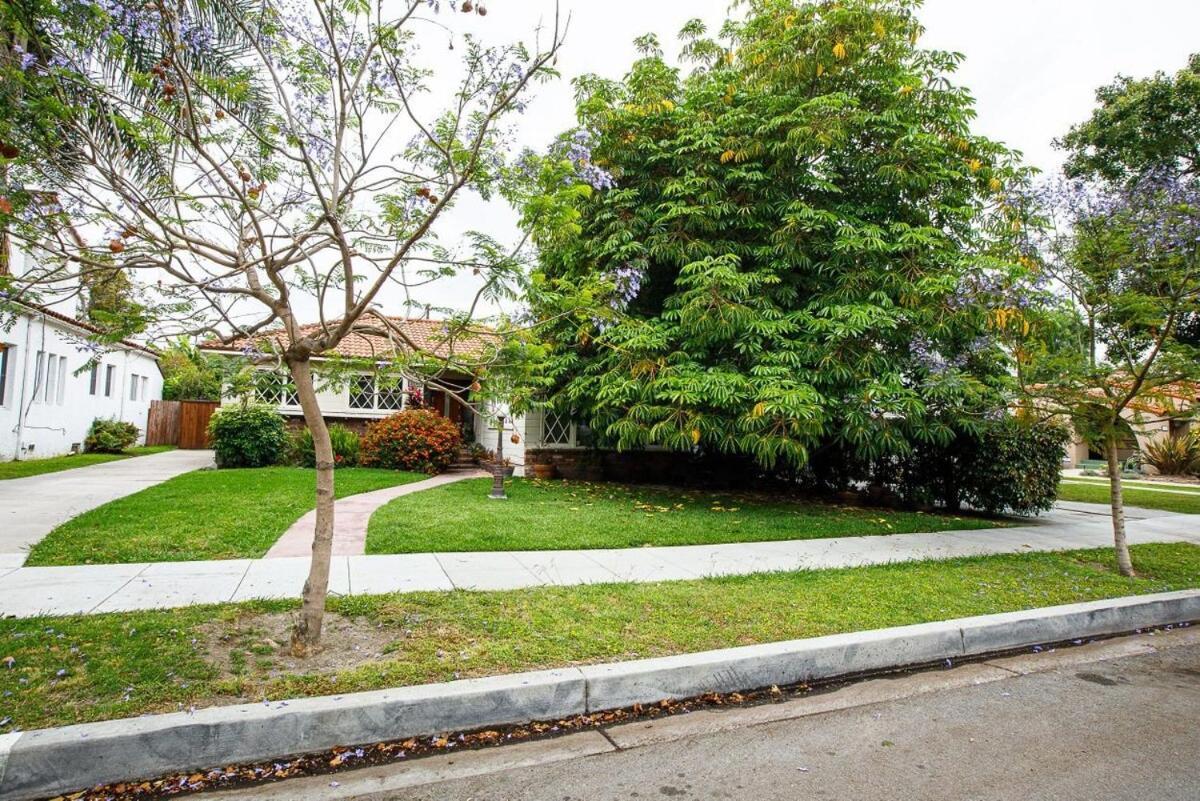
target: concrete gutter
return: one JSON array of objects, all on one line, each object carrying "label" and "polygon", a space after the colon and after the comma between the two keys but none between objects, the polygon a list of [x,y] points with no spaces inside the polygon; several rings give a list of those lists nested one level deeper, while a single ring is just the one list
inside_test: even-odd
[{"label": "concrete gutter", "polygon": [[585,713],[717,692],[732,692],[837,678],[996,653],[1048,643],[1126,633],[1139,629],[1200,620],[1200,589],[1077,604],[661,658],[273,703],[231,706],[34,731],[0,737],[0,801],[27,801],[96,785],[321,751],[335,747],[565,718]]}]

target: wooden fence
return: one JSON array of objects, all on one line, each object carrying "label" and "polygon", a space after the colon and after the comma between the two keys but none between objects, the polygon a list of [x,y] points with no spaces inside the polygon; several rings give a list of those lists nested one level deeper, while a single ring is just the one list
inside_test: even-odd
[{"label": "wooden fence", "polygon": [[207,431],[209,421],[213,413],[219,407],[219,402],[199,401],[152,401],[148,417],[146,441],[147,445],[175,445],[182,449],[203,449],[209,446]]},{"label": "wooden fence", "polygon": [[150,404],[146,434],[146,442],[147,446],[162,445],[177,445],[179,440],[181,411],[181,401],[169,401],[153,400]]}]

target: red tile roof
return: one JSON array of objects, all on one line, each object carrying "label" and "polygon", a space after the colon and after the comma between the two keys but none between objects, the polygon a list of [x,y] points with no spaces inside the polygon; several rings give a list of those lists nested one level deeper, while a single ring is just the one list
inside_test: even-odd
[{"label": "red tile roof", "polygon": [[[484,354],[491,336],[475,327],[471,330],[455,329],[452,336],[445,320],[386,317],[418,352],[458,361],[478,359]],[[343,338],[336,347],[324,355],[334,354],[348,358],[363,358],[386,359],[393,355],[396,348],[388,338],[371,333],[352,332]],[[286,333],[282,328],[264,331],[249,337],[242,337],[226,343],[216,340],[207,340],[199,346],[204,349],[229,352],[255,347],[261,350],[282,350],[290,343]],[[301,326],[301,335],[320,332],[323,324],[318,323]],[[368,318],[361,321],[362,327],[383,328],[379,323]],[[401,350],[409,349],[403,341],[398,344]],[[325,326],[332,327],[338,321],[328,321]]]},{"label": "red tile roof", "polygon": [[[27,308],[37,314],[41,314],[47,317],[55,319],[95,334],[102,334],[106,333],[103,329],[89,322],[75,318],[42,305],[18,299],[15,303]],[[120,340],[119,344],[126,347],[142,351],[158,359],[158,352],[145,345],[129,340]]]}]

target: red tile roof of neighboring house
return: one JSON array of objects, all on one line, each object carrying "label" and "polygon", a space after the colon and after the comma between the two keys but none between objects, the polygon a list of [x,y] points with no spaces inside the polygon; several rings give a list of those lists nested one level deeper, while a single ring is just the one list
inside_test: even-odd
[{"label": "red tile roof of neighboring house", "polygon": [[[477,359],[484,354],[491,335],[478,330],[455,330],[451,336],[445,320],[386,317],[419,352],[442,358],[461,360]],[[344,337],[335,348],[323,355],[335,354],[347,358],[388,358],[396,351],[393,342],[386,337],[372,333],[352,332]],[[231,352],[256,347],[260,350],[271,348],[280,351],[290,343],[282,327],[224,343],[218,340],[208,340],[199,346],[204,349]],[[304,335],[321,331],[322,323],[303,325],[299,331]],[[367,318],[359,324],[365,327],[383,328],[378,322]],[[329,321],[326,326],[333,326],[337,321]]]},{"label": "red tile roof of neighboring house", "polygon": [[[89,322],[81,320],[41,305],[22,300],[18,300],[14,302],[34,312],[58,320],[87,331],[97,334],[105,334],[104,329]],[[140,350],[158,359],[158,353],[149,347],[130,340],[120,340],[119,344],[133,349]]]}]

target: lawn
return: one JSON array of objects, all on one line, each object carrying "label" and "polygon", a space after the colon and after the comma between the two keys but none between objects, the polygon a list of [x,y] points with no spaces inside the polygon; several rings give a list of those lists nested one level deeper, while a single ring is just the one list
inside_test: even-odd
[{"label": "lawn", "polygon": [[9,669],[0,668],[1,718],[12,718],[0,732],[213,705],[365,690],[568,665],[657,656],[1200,586],[1200,547],[1183,543],[1133,546],[1139,578],[1125,579],[1114,570],[1111,550],[1027,554],[659,583],[549,587],[507,592],[443,592],[331,599],[330,637],[342,637],[314,662],[298,666],[279,654],[293,602],[263,602],[145,612],[0,621],[0,654],[13,660]]},{"label": "lawn", "polygon": [[[1190,514],[1200,514],[1200,492],[1177,493],[1173,492],[1161,492],[1125,486],[1122,494],[1126,506],[1138,507]],[[1058,496],[1060,500],[1106,504],[1110,504],[1111,496],[1108,484],[1087,484],[1062,482],[1059,487]],[[1182,489],[1191,489],[1186,486]]]},{"label": "lawn", "polygon": [[15,461],[0,462],[0,480],[14,479],[60,471],[173,450],[175,446],[137,446],[118,454],[88,453]]},{"label": "lawn", "polygon": [[[62,524],[32,549],[27,565],[54,565],[221,559],[261,556],[298,518],[315,506],[315,470],[295,467],[274,467],[253,469],[204,470],[188,473],[96,508]],[[336,471],[336,494],[337,498],[423,479],[425,475],[381,469],[347,468]]]},{"label": "lawn", "polygon": [[389,553],[613,548],[819,538],[995,527],[1001,523],[986,518],[846,507],[766,496],[648,488],[605,483],[524,480],[515,478],[508,484],[508,502],[489,501],[490,478],[460,482],[397,499],[377,511],[369,523],[367,553]]}]

